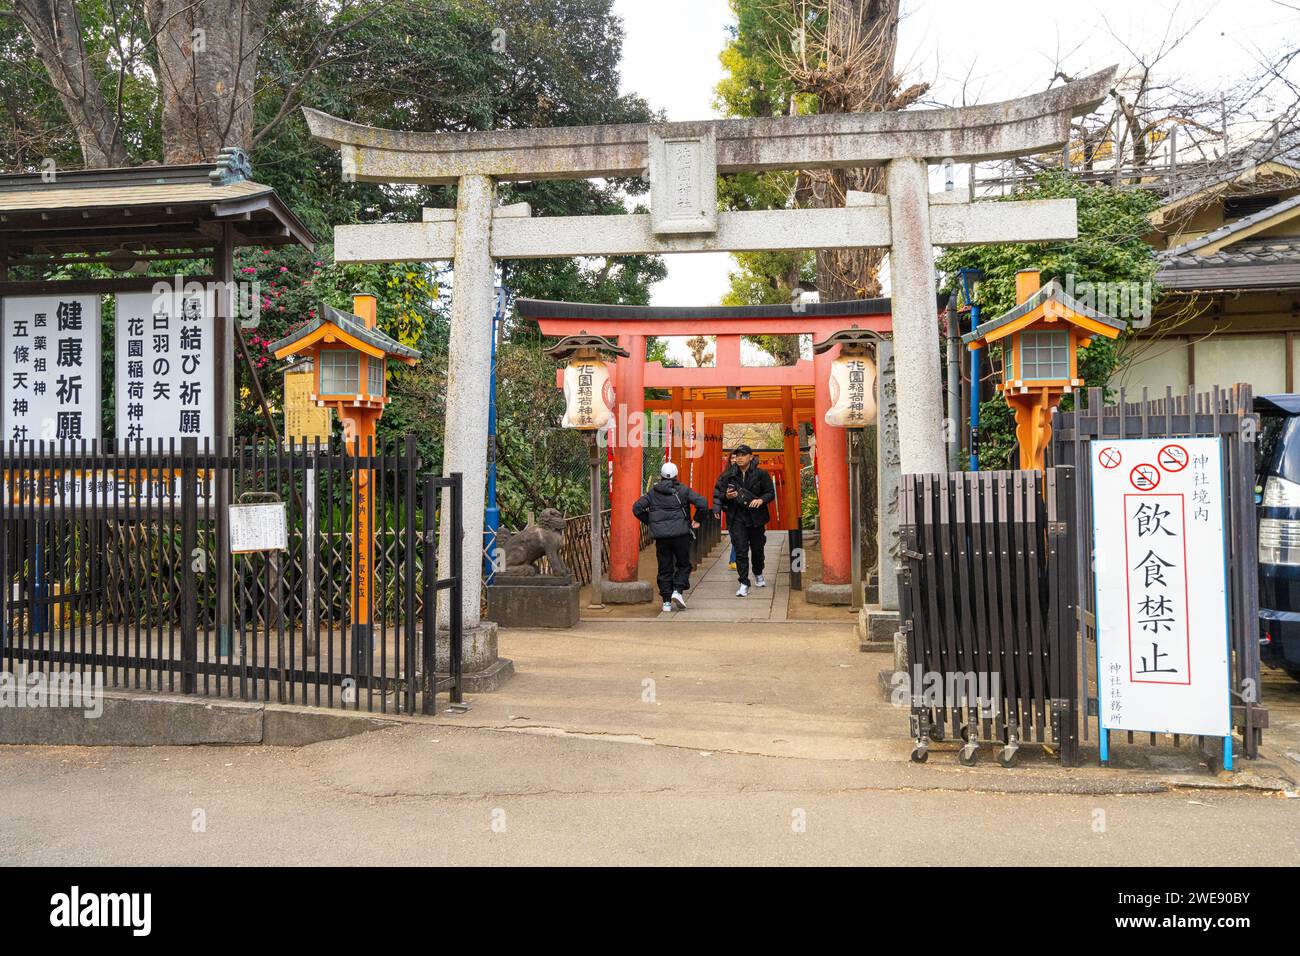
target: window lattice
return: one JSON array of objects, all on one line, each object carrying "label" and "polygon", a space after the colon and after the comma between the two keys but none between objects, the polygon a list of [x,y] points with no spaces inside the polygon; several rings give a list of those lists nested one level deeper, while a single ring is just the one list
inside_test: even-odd
[{"label": "window lattice", "polygon": [[1021,356],[1019,378],[1024,380],[1037,379],[1069,379],[1069,337],[1067,331],[1031,331],[1022,333],[1020,337]]}]

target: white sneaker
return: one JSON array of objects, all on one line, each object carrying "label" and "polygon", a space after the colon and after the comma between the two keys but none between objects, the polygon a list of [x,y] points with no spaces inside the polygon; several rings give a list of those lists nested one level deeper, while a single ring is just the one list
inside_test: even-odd
[{"label": "white sneaker", "polygon": [[669,602],[663,602],[661,609],[664,612],[673,612],[673,605]]},{"label": "white sneaker", "polygon": [[686,602],[682,594],[678,591],[674,591],[671,596],[671,604],[675,605],[683,610],[687,607]]},{"label": "white sneaker", "polygon": [[766,587],[766,583],[763,575],[755,575],[755,583],[757,587],[762,588]]},{"label": "white sneaker", "polygon": [[749,586],[745,584],[740,584],[735,596],[744,597],[748,594],[749,590]]}]

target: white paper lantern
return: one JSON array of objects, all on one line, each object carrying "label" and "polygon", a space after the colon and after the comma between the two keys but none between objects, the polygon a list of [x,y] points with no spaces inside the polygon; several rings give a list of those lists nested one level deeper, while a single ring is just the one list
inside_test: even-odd
[{"label": "white paper lantern", "polygon": [[876,369],[873,359],[868,355],[841,355],[832,362],[829,386],[831,405],[825,416],[826,423],[835,427],[860,428],[876,422],[877,410],[875,391]]},{"label": "white paper lantern", "polygon": [[562,427],[588,431],[601,429],[607,425],[612,417],[615,400],[613,384],[606,363],[596,358],[573,357],[564,370],[563,388],[566,404],[566,409],[561,423]]}]

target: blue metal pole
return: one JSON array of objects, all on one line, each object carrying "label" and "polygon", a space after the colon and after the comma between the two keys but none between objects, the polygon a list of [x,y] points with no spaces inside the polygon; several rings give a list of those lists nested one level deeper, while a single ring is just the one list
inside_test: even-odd
[{"label": "blue metal pole", "polygon": [[497,467],[496,461],[497,414],[496,410],[497,368],[497,349],[499,329],[503,320],[506,292],[504,286],[498,286],[495,311],[493,315],[488,433],[489,460],[488,465],[484,520],[484,577],[487,584],[493,583],[495,567],[493,560],[500,523],[496,492]]},{"label": "blue metal pole", "polygon": [[[970,445],[969,468],[972,473],[978,471],[978,443],[980,394],[979,393],[981,366],[979,349],[971,349],[970,381],[970,398],[969,415]],[[978,325],[980,316],[980,305],[972,303],[970,312],[972,332]]]},{"label": "blue metal pole", "polygon": [[33,634],[45,635],[49,631],[50,606],[47,601],[49,590],[45,579],[44,552],[46,541],[43,522],[37,521],[35,525],[35,540],[36,546],[33,558],[33,574],[31,628]]}]

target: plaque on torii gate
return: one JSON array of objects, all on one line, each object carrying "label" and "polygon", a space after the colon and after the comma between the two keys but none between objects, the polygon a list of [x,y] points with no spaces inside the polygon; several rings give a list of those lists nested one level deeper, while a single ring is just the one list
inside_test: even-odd
[{"label": "plaque on torii gate", "polygon": [[[1073,199],[975,203],[953,193],[929,195],[928,164],[1009,158],[1058,149],[1069,141],[1071,118],[1092,111],[1113,87],[1114,67],[1046,92],[994,104],[948,109],[450,133],[417,133],[373,128],[304,108],[310,130],[317,139],[340,150],[345,177],[359,181],[458,185],[456,210],[427,210],[423,222],[337,226],[334,257],[342,263],[454,260],[455,267],[449,358],[444,473],[463,472],[466,533],[462,542],[465,573],[463,620],[468,631],[480,623],[481,530],[472,526],[484,503],[494,271],[496,259],[881,247],[889,248],[901,469],[908,472],[946,471],[938,326],[934,314],[934,246],[1067,240],[1078,235]],[[885,196],[853,195],[845,208],[718,212],[712,198],[718,174],[785,169],[853,168],[884,165]],[[525,204],[496,208],[494,182],[621,177],[650,179],[651,213],[630,215],[533,217]],[[440,535],[440,563],[447,560],[448,535]],[[633,520],[615,510],[613,521]]]}]

